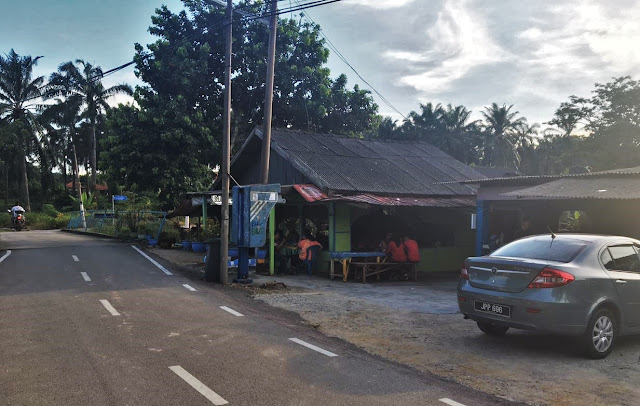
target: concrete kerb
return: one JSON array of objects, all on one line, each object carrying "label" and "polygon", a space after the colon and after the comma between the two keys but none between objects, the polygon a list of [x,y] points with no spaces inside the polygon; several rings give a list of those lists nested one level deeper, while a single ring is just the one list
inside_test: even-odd
[{"label": "concrete kerb", "polygon": [[80,231],[78,230],[61,229],[61,231],[71,233],[73,234],[86,235],[103,238],[117,240],[123,240],[119,237],[101,233]]}]

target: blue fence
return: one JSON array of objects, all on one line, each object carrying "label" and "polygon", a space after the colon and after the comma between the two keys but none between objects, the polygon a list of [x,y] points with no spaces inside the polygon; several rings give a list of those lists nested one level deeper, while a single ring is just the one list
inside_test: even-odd
[{"label": "blue fence", "polygon": [[143,236],[151,236],[151,238],[158,238],[163,228],[166,221],[166,212],[160,211],[122,211],[100,210],[90,210],[85,212],[85,221],[83,225],[81,212],[72,214],[67,227],[68,229],[89,232],[99,233],[109,235],[122,237]]}]

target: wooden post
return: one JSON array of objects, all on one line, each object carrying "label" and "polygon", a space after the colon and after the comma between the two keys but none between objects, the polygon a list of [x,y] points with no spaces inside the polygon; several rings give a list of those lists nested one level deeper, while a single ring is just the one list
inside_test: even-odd
[{"label": "wooden post", "polygon": [[206,228],[207,220],[207,198],[204,194],[202,197],[202,215],[203,217],[202,228],[203,232]]},{"label": "wooden post", "polygon": [[269,242],[270,240],[269,247],[269,271],[270,275],[274,275],[275,267],[275,240],[274,242],[275,234],[275,223],[276,225],[275,216],[275,206],[271,211],[269,217]]}]

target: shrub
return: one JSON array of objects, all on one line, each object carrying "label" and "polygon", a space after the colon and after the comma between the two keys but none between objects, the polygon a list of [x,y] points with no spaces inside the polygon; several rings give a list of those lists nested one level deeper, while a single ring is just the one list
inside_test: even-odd
[{"label": "shrub", "polygon": [[53,218],[57,218],[60,213],[61,212],[58,212],[52,204],[45,204],[44,203],[42,212],[47,215]]}]

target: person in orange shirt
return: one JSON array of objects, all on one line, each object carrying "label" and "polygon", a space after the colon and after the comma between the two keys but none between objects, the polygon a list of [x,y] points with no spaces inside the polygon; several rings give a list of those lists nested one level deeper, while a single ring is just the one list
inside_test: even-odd
[{"label": "person in orange shirt", "polygon": [[299,259],[305,263],[307,270],[308,275],[312,275],[312,269],[313,261],[317,258],[312,258],[312,251],[310,251],[310,248],[316,246],[322,248],[322,245],[316,240],[314,236],[310,234],[305,234],[309,237],[303,237],[298,244],[299,252]]},{"label": "person in orange shirt", "polygon": [[409,236],[403,236],[403,244],[406,252],[407,258],[409,262],[413,262],[415,263],[420,262],[420,254],[418,245],[416,241]]},{"label": "person in orange shirt", "polygon": [[388,244],[387,248],[385,252],[390,258],[392,262],[401,263],[407,262],[407,258],[404,246],[400,237],[394,236]]}]

